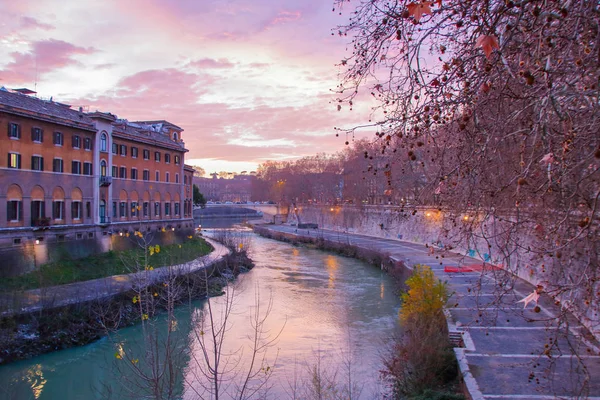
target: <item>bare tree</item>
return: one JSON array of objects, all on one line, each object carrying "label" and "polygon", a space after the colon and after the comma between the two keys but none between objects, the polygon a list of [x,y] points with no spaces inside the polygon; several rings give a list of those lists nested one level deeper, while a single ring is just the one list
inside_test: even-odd
[{"label": "bare tree", "polygon": [[[369,159],[376,153],[388,156],[384,174],[402,180],[408,173],[413,186],[412,196],[417,204],[435,205],[445,212],[446,229],[463,247],[480,249],[489,260],[525,277],[531,270],[544,291],[554,296],[584,320],[592,320],[598,316],[599,262],[600,165],[599,44],[598,2],[589,0],[573,1],[436,1],[382,0],[349,2],[338,0],[333,2],[338,9],[355,5],[348,23],[336,29],[340,36],[350,38],[351,54],[340,62],[339,109],[356,107],[360,103],[375,104],[368,127],[377,130],[378,149],[364,154]],[[394,189],[398,179],[390,179],[389,185]],[[345,130],[349,135],[361,126]]]}]

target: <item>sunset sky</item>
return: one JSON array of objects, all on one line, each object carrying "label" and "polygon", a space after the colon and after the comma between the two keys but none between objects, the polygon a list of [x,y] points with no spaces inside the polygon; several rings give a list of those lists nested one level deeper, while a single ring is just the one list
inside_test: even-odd
[{"label": "sunset sky", "polygon": [[253,170],[264,160],[283,160],[323,152],[331,153],[343,149],[345,137],[335,138],[334,126],[351,126],[366,119],[366,112],[337,112],[330,90],[336,87],[338,70],[335,65],[344,57],[349,39],[331,35],[331,29],[347,21],[347,12],[342,16],[333,12],[331,0],[32,0],[0,1],[0,85],[9,88],[25,87],[37,90],[39,96],[70,104],[113,113],[130,120],[166,119],[185,129],[183,138],[189,151],[185,162],[203,167],[207,172]]}]

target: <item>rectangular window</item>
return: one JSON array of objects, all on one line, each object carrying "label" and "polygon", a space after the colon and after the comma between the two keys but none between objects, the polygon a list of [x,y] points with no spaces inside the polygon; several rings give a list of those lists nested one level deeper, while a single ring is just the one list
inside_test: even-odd
[{"label": "rectangular window", "polygon": [[43,141],[43,131],[42,129],[37,127],[33,127],[31,131],[32,139],[32,141],[38,143],[42,143]]},{"label": "rectangular window", "polygon": [[138,156],[138,148],[132,146],[131,149],[131,157],[133,158],[137,158]]},{"label": "rectangular window", "polygon": [[10,222],[15,222],[22,221],[23,210],[22,207],[22,201],[14,200],[9,200],[11,201],[7,201],[7,221]]},{"label": "rectangular window", "polygon": [[118,167],[114,166],[112,166],[112,174],[111,174],[114,178],[118,177]]},{"label": "rectangular window", "polygon": [[166,153],[165,152],[164,159],[165,159],[165,163],[169,164],[170,162],[170,154]]},{"label": "rectangular window", "polygon": [[43,161],[43,157],[35,155],[31,157],[31,169],[34,170],[39,171],[43,171],[44,169]]},{"label": "rectangular window", "polygon": [[164,206],[165,208],[165,216],[170,216],[170,202],[166,202]]},{"label": "rectangular window", "polygon": [[81,137],[77,135],[73,135],[72,138],[72,147],[76,149],[79,149],[81,146]]},{"label": "rectangular window", "polygon": [[187,175],[184,175],[184,184],[187,185]]},{"label": "rectangular window", "polygon": [[33,200],[31,202],[31,214],[32,222],[34,226],[38,226],[35,224],[41,222],[38,220],[45,218],[45,201]]},{"label": "rectangular window", "polygon": [[88,162],[84,162],[83,167],[83,174],[86,175],[93,175],[92,163]]},{"label": "rectangular window", "polygon": [[174,163],[177,165],[181,164],[180,163],[180,157],[179,155],[175,155],[174,158]]},{"label": "rectangular window", "polygon": [[118,154],[118,145],[117,143],[113,143],[112,146],[112,153],[114,154]]},{"label": "rectangular window", "polygon": [[21,169],[21,155],[17,153],[8,153],[8,168]]},{"label": "rectangular window", "polygon": [[144,149],[143,152],[143,156],[144,160],[149,160],[150,156],[150,151],[146,149]]},{"label": "rectangular window", "polygon": [[54,158],[53,161],[53,172],[57,172],[60,173],[64,172],[64,169],[63,160],[59,158]]},{"label": "rectangular window", "polygon": [[127,203],[125,202],[120,202],[119,209],[119,214],[121,218],[126,218],[127,216]]},{"label": "rectangular window", "polygon": [[131,168],[131,179],[136,180],[138,179],[138,170],[135,168]]},{"label": "rectangular window", "polygon": [[156,217],[160,216],[160,202],[155,202],[154,208],[155,214]]},{"label": "rectangular window", "polygon": [[165,178],[165,182],[169,182],[170,180],[170,173],[168,172],[166,172]]},{"label": "rectangular window", "polygon": [[53,213],[53,219],[56,220],[63,220],[64,218],[64,201],[53,201],[52,205]]},{"label": "rectangular window", "polygon": [[144,217],[148,217],[149,211],[149,202],[144,202],[143,205],[143,215]]},{"label": "rectangular window", "polygon": [[159,152],[155,152],[155,160],[156,162],[160,162],[161,160],[161,153]]},{"label": "rectangular window", "polygon": [[89,201],[87,202],[86,203],[86,216],[87,218],[91,218],[91,202]]},{"label": "rectangular window", "polygon": [[175,183],[179,183],[179,174],[175,174]]},{"label": "rectangular window", "polygon": [[174,205],[174,213],[177,217],[179,215],[180,211],[180,204],[179,202],[175,202]]},{"label": "rectangular window", "polygon": [[21,134],[20,125],[15,123],[9,123],[8,126],[8,134],[9,138],[14,139],[19,139],[21,138]]},{"label": "rectangular window", "polygon": [[143,180],[145,181],[149,181],[149,170],[144,170],[143,173]]},{"label": "rectangular window", "polygon": [[120,146],[120,155],[122,156],[126,156],[127,154],[127,146],[122,144]]},{"label": "rectangular window", "polygon": [[116,218],[117,216],[117,202],[113,202],[112,209],[112,214],[113,218]]},{"label": "rectangular window", "polygon": [[80,220],[82,216],[82,203],[79,201],[73,201],[71,204],[71,218],[75,220]]},{"label": "rectangular window", "polygon": [[127,171],[126,167],[120,167],[119,170],[119,177],[123,179],[126,179],[127,177]]},{"label": "rectangular window", "polygon": [[53,133],[53,144],[58,146],[62,146],[63,144],[63,135],[62,133],[58,131]]},{"label": "rectangular window", "polygon": [[81,174],[81,162],[79,161],[72,161],[72,169],[71,173],[74,174]]},{"label": "rectangular window", "polygon": [[92,150],[92,140],[89,138],[85,138],[84,141],[84,149],[87,150]]},{"label": "rectangular window", "polygon": [[137,207],[138,207],[138,203],[136,202],[131,202],[131,217],[137,217],[139,214]]},{"label": "rectangular window", "polygon": [[158,181],[156,182],[160,181],[160,173],[161,172],[157,171],[155,173],[155,181]]}]

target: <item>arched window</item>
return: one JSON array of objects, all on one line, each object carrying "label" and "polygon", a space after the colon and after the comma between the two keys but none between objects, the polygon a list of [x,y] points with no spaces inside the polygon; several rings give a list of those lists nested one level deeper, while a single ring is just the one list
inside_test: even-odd
[{"label": "arched window", "polygon": [[107,176],[107,165],[105,160],[102,160],[101,163],[101,169],[100,167],[101,176]]},{"label": "arched window", "polygon": [[108,142],[106,133],[102,133],[101,135],[100,142],[100,150],[104,152],[107,152],[108,146]]},{"label": "arched window", "polygon": [[173,140],[176,141],[178,140],[178,136],[177,132],[174,132],[173,135]]}]

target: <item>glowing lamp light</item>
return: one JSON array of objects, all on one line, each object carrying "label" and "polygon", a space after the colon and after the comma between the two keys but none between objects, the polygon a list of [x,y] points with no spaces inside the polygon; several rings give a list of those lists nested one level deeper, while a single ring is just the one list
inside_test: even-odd
[{"label": "glowing lamp light", "polygon": [[36,239],[35,242],[36,245],[40,243],[40,240],[38,239]]},{"label": "glowing lamp light", "polygon": [[466,215],[462,218],[466,221],[470,220],[469,219],[469,216],[467,215]]},{"label": "glowing lamp light", "polygon": [[175,231],[175,228],[173,227],[170,229],[173,231]]},{"label": "glowing lamp light", "polygon": [[123,232],[119,232],[119,236],[123,236]]},{"label": "glowing lamp light", "polygon": [[428,211],[425,215],[427,216],[425,217],[430,217],[431,215],[430,211],[429,213]]},{"label": "glowing lamp light", "polygon": [[330,208],[330,211],[334,211],[334,209],[332,208]]}]

